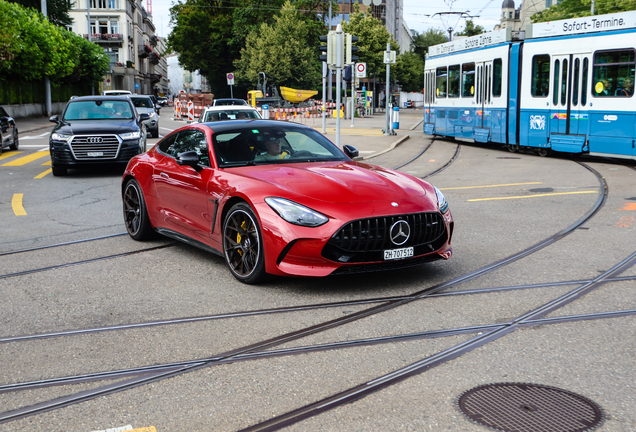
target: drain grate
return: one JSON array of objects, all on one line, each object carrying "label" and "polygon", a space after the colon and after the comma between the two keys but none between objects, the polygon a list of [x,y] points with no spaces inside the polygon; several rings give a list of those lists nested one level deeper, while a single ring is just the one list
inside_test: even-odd
[{"label": "drain grate", "polygon": [[598,405],[586,398],[568,391],[552,387],[540,385],[519,383],[497,383],[480,386],[469,390],[460,396],[458,403],[461,410],[472,420],[486,426],[507,432],[534,432],[539,431],[562,432],[581,432],[590,430],[600,424],[603,419],[603,413]]}]

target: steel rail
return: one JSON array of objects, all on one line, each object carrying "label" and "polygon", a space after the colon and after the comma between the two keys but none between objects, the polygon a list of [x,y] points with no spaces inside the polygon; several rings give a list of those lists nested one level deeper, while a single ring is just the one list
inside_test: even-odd
[{"label": "steel rail", "polygon": [[51,248],[64,246],[106,239],[121,236],[127,235],[127,233],[117,233],[119,234],[114,234],[84,239],[42,246],[11,251],[4,252],[0,252],[0,257],[10,255],[41,250]]},{"label": "steel rail", "polygon": [[[193,365],[185,366],[177,370],[149,373],[118,383],[112,384],[45,402],[11,412],[0,414],[0,424],[39,413],[86,401],[108,394],[115,393],[203,368],[222,360],[229,359],[238,355],[269,348],[346,324],[368,316],[387,311],[451,287],[479,277],[518,260],[546,247],[568,235],[586,222],[597,213],[607,200],[608,188],[604,178],[596,171],[583,163],[577,162],[597,176],[603,192],[593,207],[581,218],[569,227],[550,237],[518,253],[447,282],[420,291],[412,295],[413,299],[393,301],[326,322],[228,352],[220,355],[212,360]],[[397,372],[400,381],[411,375],[422,373],[421,367],[428,368],[448,361],[465,353],[462,345],[440,353],[430,363],[427,359],[422,366],[418,366],[403,374]],[[475,348],[513,331],[513,327],[505,327],[476,338]],[[359,397],[356,390],[352,394],[336,400],[338,406],[342,400],[350,401],[366,395],[361,393]],[[305,418],[316,414],[304,414],[315,411],[312,403],[312,408],[302,414],[298,419]],[[330,406],[334,401],[330,398],[324,406]],[[463,345],[473,346],[470,341]],[[277,425],[274,429],[262,429],[265,430],[275,430],[279,428]],[[390,378],[383,387],[390,384]],[[382,377],[379,382],[385,382]]]},{"label": "steel rail", "polygon": [[[218,314],[160,320],[81,329],[77,329],[17,336],[9,336],[0,338],[0,343],[11,343],[42,339],[89,334],[102,332],[128,330],[158,326],[181,324],[244,317],[332,308],[337,307],[356,306],[402,300],[419,300],[423,298],[406,295],[404,296],[397,296],[315,304],[246,311],[230,312]],[[448,297],[468,295],[473,295],[513,291],[527,289],[533,289],[584,284],[591,280],[577,280],[496,287],[460,290],[430,294],[426,298]],[[636,276],[623,276],[607,279],[607,282],[616,282],[636,280]]]},{"label": "steel rail", "polygon": [[23,271],[19,272],[0,275],[0,280],[8,278],[22,276],[41,272],[79,265],[107,260],[129,256],[141,253],[165,248],[174,246],[181,243],[169,243],[169,244],[148,248],[138,250],[134,251],[111,255],[96,258],[68,263]]},{"label": "steel rail", "polygon": [[603,285],[608,277],[619,274],[636,264],[636,251],[621,262],[591,281],[548,303],[505,324],[501,324],[496,328],[483,335],[479,336],[402,368],[313,403],[241,430],[240,432],[257,432],[275,431],[321,413],[362,398],[390,386],[400,382],[412,376],[420,374],[434,367],[440,365],[500,338],[524,326],[545,322],[537,319],[561,307]]},{"label": "steel rail", "polygon": [[[216,357],[135,368],[65,377],[4,385],[0,386],[0,394],[24,390],[54,386],[75,384],[108,379],[113,379],[159,371],[173,371],[185,366],[198,365],[205,362],[212,362],[216,365],[244,361],[303,354],[307,353],[399,342],[415,340],[438,338],[489,331],[495,329],[500,328],[503,324],[487,324],[483,325],[420,332],[328,343],[265,351],[258,351],[250,353],[237,355],[231,358],[220,360]],[[636,309],[585,314],[530,320],[518,325],[525,327],[589,320],[608,319],[636,315]]]}]

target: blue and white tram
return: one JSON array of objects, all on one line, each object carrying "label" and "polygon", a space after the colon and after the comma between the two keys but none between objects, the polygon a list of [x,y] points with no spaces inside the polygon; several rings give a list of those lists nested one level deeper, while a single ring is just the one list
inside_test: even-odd
[{"label": "blue and white tram", "polygon": [[458,40],[430,48],[425,70],[425,100],[424,133],[469,141],[501,143],[514,151],[520,147],[529,147],[544,155],[550,150],[561,152],[636,159],[636,100],[633,96],[636,64],[636,11],[534,24],[525,39],[514,40],[509,29]]}]

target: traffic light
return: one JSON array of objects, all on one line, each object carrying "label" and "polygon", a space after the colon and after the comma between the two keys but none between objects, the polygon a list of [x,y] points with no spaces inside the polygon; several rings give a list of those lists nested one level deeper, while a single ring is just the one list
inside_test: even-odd
[{"label": "traffic light", "polygon": [[349,65],[347,66],[345,66],[344,70],[343,79],[346,81],[351,81],[352,79],[352,72],[353,66]]},{"label": "traffic light", "polygon": [[360,58],[356,55],[351,55],[359,50],[358,46],[353,46],[353,43],[358,41],[359,37],[346,33],[346,57],[345,64],[350,65],[354,64]]},{"label": "traffic light", "polygon": [[321,53],[326,53],[320,55],[320,61],[326,61],[328,65],[332,66],[336,66],[337,48],[337,36],[335,31],[329,31],[328,35],[319,36],[319,40],[322,42],[326,42],[326,45],[320,45],[319,50],[320,48]]}]

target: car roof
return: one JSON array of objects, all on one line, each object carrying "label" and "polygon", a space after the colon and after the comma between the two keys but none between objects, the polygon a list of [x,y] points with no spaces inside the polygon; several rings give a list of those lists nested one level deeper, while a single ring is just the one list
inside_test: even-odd
[{"label": "car roof", "polygon": [[241,120],[223,121],[211,122],[195,123],[198,125],[205,125],[214,131],[214,133],[229,131],[235,131],[238,129],[275,128],[288,130],[292,129],[315,130],[311,127],[296,123],[278,121],[276,120],[271,120],[253,119],[251,120]]},{"label": "car roof", "polygon": [[253,111],[257,111],[254,107],[247,105],[219,105],[215,106],[210,106],[205,108],[205,111],[219,111],[238,110]]},{"label": "car roof", "polygon": [[76,97],[68,102],[93,101],[125,101],[130,102],[129,94],[125,96],[103,95],[97,95],[93,96],[82,96]]}]

